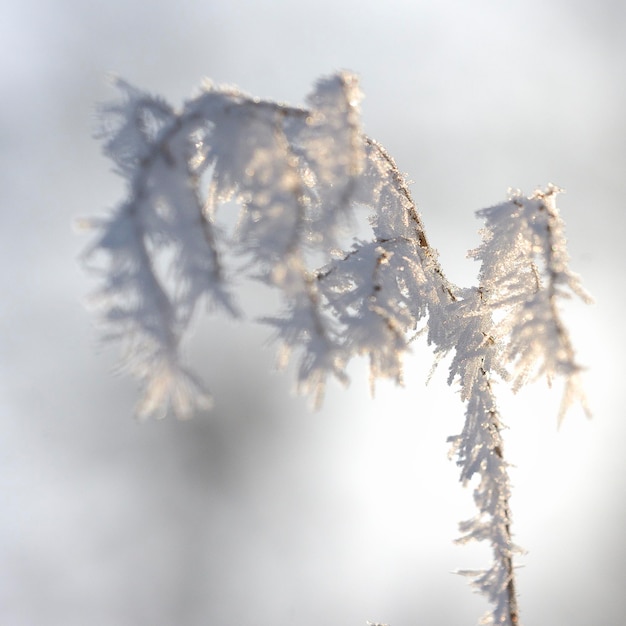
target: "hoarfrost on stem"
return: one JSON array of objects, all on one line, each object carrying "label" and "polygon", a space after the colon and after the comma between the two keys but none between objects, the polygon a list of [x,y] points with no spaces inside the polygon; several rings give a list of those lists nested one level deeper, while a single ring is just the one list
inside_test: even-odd
[{"label": "hoarfrost on stem", "polygon": [[[235,273],[249,276],[282,293],[282,310],[261,320],[273,328],[282,367],[295,357],[298,388],[320,404],[329,375],[347,384],[347,365],[357,355],[369,359],[371,388],[381,376],[403,383],[403,358],[416,334],[424,333],[438,360],[451,352],[448,383],[457,385],[466,408],[464,429],[450,440],[465,485],[476,475],[480,477],[474,495],[478,515],[461,524],[462,540],[488,541],[494,554],[493,566],[478,572],[465,572],[494,605],[484,624],[519,624],[512,558],[520,551],[512,541],[508,468],[503,452],[502,425],[494,393],[495,380],[511,380],[515,389],[540,376],[565,378],[566,386],[562,414],[574,399],[584,400],[579,384],[580,369],[558,303],[572,295],[591,300],[569,268],[562,220],[556,207],[557,187],[550,186],[527,197],[515,192],[506,202],[477,212],[484,221],[481,246],[469,254],[481,263],[478,286],[461,288],[448,281],[431,246],[406,181],[388,152],[361,130],[359,105],[362,97],[356,75],[344,72],[319,80],[303,108],[253,98],[233,88],[207,85],[178,111],[159,98],[116,80],[122,98],[101,107],[100,140],[127,185],[126,197],[106,219],[91,222],[97,234],[85,254],[85,263],[101,280],[93,299],[108,338],[122,341],[122,367],[138,379],[142,390],[137,412],[142,417],[173,414],[182,419],[211,406],[212,396],[181,361],[180,346],[201,304],[238,318],[241,313],[234,297]],[[368,209],[371,238],[354,240],[346,251],[340,243],[355,218],[355,207]],[[220,214],[234,203],[240,207],[237,227],[230,237],[220,223]]]},{"label": "hoarfrost on stem", "polygon": [[589,304],[592,299],[581,285],[579,277],[570,271],[563,222],[556,206],[556,197],[561,190],[554,186],[548,186],[547,190],[538,190],[528,199],[515,192],[508,202],[477,212],[485,221],[482,246],[469,254],[482,262],[480,273],[481,290],[490,308],[501,316],[497,329],[497,339],[503,343],[501,358],[503,365],[514,365],[513,389],[517,390],[527,382],[544,375],[550,383],[555,377],[562,377],[567,384],[560,414],[560,419],[574,400],[580,400],[585,410],[589,412],[579,384],[581,368],[577,362],[569,334],[561,316],[559,301],[576,295]]}]

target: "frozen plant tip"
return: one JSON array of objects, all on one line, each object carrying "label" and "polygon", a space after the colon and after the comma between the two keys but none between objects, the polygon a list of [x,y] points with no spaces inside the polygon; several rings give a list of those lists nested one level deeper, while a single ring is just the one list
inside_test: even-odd
[{"label": "frozen plant tip", "polygon": [[[347,383],[347,365],[358,355],[369,359],[371,388],[380,377],[403,383],[403,358],[415,333],[423,331],[437,358],[452,354],[448,383],[458,385],[466,412],[462,433],[450,438],[464,484],[478,476],[474,496],[478,515],[461,524],[462,541],[487,541],[493,551],[493,565],[481,572],[465,572],[493,606],[483,624],[519,625],[513,558],[519,550],[512,541],[508,470],[500,432],[502,425],[494,393],[493,380],[511,381],[515,390],[540,376],[565,380],[562,414],[574,400],[585,401],[579,386],[580,371],[568,332],[560,316],[559,301],[572,295],[591,300],[569,268],[562,220],[556,206],[557,188],[552,186],[526,197],[516,192],[505,202],[477,213],[484,221],[481,246],[469,254],[481,263],[478,285],[463,289],[449,282],[429,241],[407,183],[386,149],[363,133],[360,121],[361,94],[356,75],[344,72],[319,80],[304,107],[294,107],[248,96],[235,89],[209,85],[178,109],[117,79],[120,99],[101,107],[100,140],[127,185],[126,197],[106,219],[92,222],[97,233],[85,254],[85,264],[98,275],[101,284],[92,298],[106,337],[122,342],[122,367],[138,380],[142,389],[137,412],[140,417],[174,415],[183,419],[211,406],[211,394],[181,360],[180,347],[200,306],[240,317],[232,275],[244,273],[281,293],[282,309],[262,320],[273,329],[283,367],[295,358],[298,389],[321,403],[328,377]],[[359,208],[368,210],[371,235],[342,250],[341,243]],[[238,205],[238,225],[231,235],[220,222],[220,215]]]}]

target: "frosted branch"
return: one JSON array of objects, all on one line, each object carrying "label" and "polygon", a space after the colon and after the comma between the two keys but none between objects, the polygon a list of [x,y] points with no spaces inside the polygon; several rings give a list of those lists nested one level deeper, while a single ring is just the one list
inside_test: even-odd
[{"label": "frosted branch", "polygon": [[[362,132],[359,106],[362,97],[356,76],[345,71],[318,81],[303,108],[252,98],[236,89],[208,84],[179,110],[119,80],[120,99],[101,107],[102,122],[98,135],[127,186],[126,197],[105,220],[91,222],[97,233],[84,258],[101,281],[92,301],[101,316],[105,337],[122,342],[121,366],[139,380],[142,391],[137,414],[186,418],[211,405],[211,396],[182,362],[180,348],[201,305],[237,318],[234,273],[257,280],[282,294],[281,311],[261,319],[274,330],[280,367],[296,361],[297,388],[320,404],[329,376],[348,383],[346,368],[355,356],[369,360],[371,389],[382,376],[403,384],[403,361],[413,338],[424,331],[437,360],[452,353],[448,383],[457,386],[466,408],[462,433],[450,438],[463,485],[478,477],[474,493],[477,516],[460,524],[462,541],[485,541],[491,546],[494,561],[488,569],[465,573],[493,605],[483,624],[519,625],[513,558],[520,551],[512,540],[508,467],[503,455],[502,425],[494,394],[495,380],[512,380],[514,390],[539,376],[564,378],[566,385],[562,414],[575,398],[584,401],[578,382],[581,370],[560,311],[561,301],[574,295],[590,302],[577,276],[570,271],[563,225],[554,200],[559,190],[552,186],[527,198],[515,193],[507,202],[477,212],[485,222],[481,246],[469,254],[481,263],[478,287],[460,288],[449,282],[428,239],[405,177],[385,149]],[[355,208],[368,209],[371,233],[347,249],[341,245],[355,220]],[[236,204],[240,217],[232,235],[220,224],[221,214]]]}]

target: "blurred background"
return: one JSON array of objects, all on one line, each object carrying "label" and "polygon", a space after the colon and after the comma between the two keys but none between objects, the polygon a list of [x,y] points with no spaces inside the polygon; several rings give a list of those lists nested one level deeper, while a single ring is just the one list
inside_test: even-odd
[{"label": "blurred background", "polygon": [[[623,368],[625,344],[621,277],[624,266],[626,4],[617,0],[475,0],[302,1],[272,0],[106,0],[7,0],[0,23],[0,208],[1,212],[0,399],[0,623],[12,626],[364,625],[367,620],[402,625],[452,626],[475,623],[488,606],[452,571],[487,566],[491,557],[484,547],[454,545],[458,521],[474,515],[470,489],[462,489],[445,439],[462,429],[463,408],[455,391],[446,386],[445,364],[425,386],[432,359],[427,347],[419,344],[407,364],[406,389],[380,384],[371,400],[364,364],[355,364],[348,391],[331,386],[322,411],[311,413],[307,400],[291,394],[293,376],[276,374],[267,331],[250,321],[238,324],[217,318],[201,325],[188,347],[189,358],[215,395],[216,409],[193,420],[139,423],[133,419],[135,391],[132,381],[112,375],[117,347],[102,346],[83,301],[95,285],[76,260],[89,238],[72,230],[73,219],[105,213],[121,199],[124,189],[92,137],[95,103],[114,96],[104,77],[111,71],[180,105],[206,76],[253,94],[300,105],[318,77],[345,67],[362,76],[364,131],[384,144],[408,176],[431,240],[451,281],[471,286],[478,266],[464,257],[479,241],[474,210],[505,200],[509,186],[530,192],[552,181],[567,190],[559,202],[568,227],[572,265],[597,300],[591,308],[572,301],[565,310],[582,363],[589,366],[586,384],[594,419],[575,407],[557,431],[558,388],[548,393],[543,382],[513,398],[502,388],[508,458],[511,462],[515,540],[529,552],[518,560],[520,602],[524,624],[618,624],[624,616],[625,494]],[[241,298],[261,311],[272,299],[251,286]]]}]

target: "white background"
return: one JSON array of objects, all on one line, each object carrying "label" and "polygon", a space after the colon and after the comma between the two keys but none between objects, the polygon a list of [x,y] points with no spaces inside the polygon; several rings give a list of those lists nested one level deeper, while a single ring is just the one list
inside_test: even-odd
[{"label": "white background", "polygon": [[[626,609],[623,589],[625,465],[623,455],[624,252],[626,5],[616,0],[431,1],[152,1],[8,0],[0,24],[0,256],[0,426],[0,622],[9,626],[365,625],[366,620],[428,626],[474,624],[487,606],[453,570],[488,565],[487,550],[453,545],[458,521],[473,514],[470,489],[462,489],[445,440],[462,429],[463,409],[455,392],[445,386],[445,365],[424,385],[432,361],[427,347],[419,344],[407,367],[405,390],[381,384],[371,401],[364,365],[355,365],[349,390],[331,387],[322,411],[311,414],[305,399],[290,395],[293,376],[275,374],[265,328],[216,319],[202,326],[187,348],[191,359],[216,396],[216,410],[184,424],[169,420],[139,424],[132,417],[135,390],[131,381],[111,375],[117,351],[101,345],[82,300],[95,286],[76,261],[88,238],[72,231],[72,219],[104,213],[122,198],[123,188],[92,139],[95,103],[112,96],[104,77],[109,70],[178,104],[207,76],[264,97],[301,104],[317,77],[345,68],[359,72],[365,94],[363,117],[366,132],[383,143],[408,175],[429,235],[451,280],[472,285],[477,267],[464,254],[479,242],[474,210],[505,200],[508,186],[531,190],[552,181],[567,190],[559,202],[568,226],[572,265],[597,300],[591,308],[572,302],[566,312],[582,362],[590,367],[586,382],[594,417],[590,422],[575,408],[557,432],[558,389],[549,395],[542,384],[511,399],[503,388],[507,451],[512,463],[514,529],[518,543],[528,550],[518,576],[524,624],[619,624]],[[242,297],[254,309],[272,300],[251,287]]]}]

